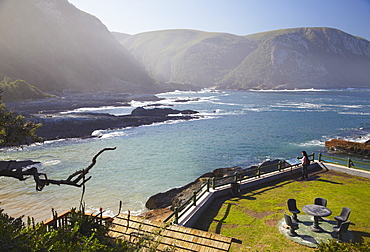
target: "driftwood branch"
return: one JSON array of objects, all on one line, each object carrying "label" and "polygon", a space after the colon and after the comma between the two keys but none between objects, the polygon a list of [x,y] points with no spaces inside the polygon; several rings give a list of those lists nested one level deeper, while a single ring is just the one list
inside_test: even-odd
[{"label": "driftwood branch", "polygon": [[25,180],[31,176],[34,178],[36,185],[36,190],[41,191],[46,186],[50,184],[63,185],[61,184],[68,185],[79,187],[83,186],[83,185],[92,178],[90,176],[86,178],[86,174],[88,174],[90,170],[96,163],[97,159],[104,151],[110,150],[114,150],[117,148],[115,147],[111,148],[105,148],[98,152],[93,158],[91,164],[87,168],[79,170],[70,175],[67,179],[63,180],[59,180],[49,179],[45,173],[40,173],[36,167],[24,168],[24,167],[28,166],[28,162],[35,163],[31,161],[26,161],[22,163],[17,164],[16,161],[7,161],[6,167],[0,168],[0,176],[11,177],[19,179],[21,181]]}]

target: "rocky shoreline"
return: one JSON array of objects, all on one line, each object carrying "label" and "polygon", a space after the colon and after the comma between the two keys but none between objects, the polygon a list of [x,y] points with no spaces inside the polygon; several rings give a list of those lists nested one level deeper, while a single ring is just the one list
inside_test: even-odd
[{"label": "rocky shoreline", "polygon": [[[92,136],[93,131],[133,127],[171,120],[189,120],[199,118],[197,111],[189,110],[177,110],[170,108],[154,108],[159,105],[160,99],[153,95],[133,95],[125,94],[95,95],[82,94],[63,97],[57,97],[41,100],[6,103],[7,108],[25,116],[29,120],[44,124],[36,133],[45,140],[52,140],[70,138],[78,138],[99,137],[99,133]],[[165,192],[161,192],[154,195],[149,198],[146,203],[147,212],[142,215],[150,219],[163,220],[172,213],[174,207],[179,207],[192,196],[194,191],[196,191],[209,179],[213,177],[219,178],[235,174],[235,172],[244,172],[249,169],[253,170],[256,166],[245,169],[236,166],[228,168],[220,168],[202,175],[192,182],[184,186],[171,189]],[[131,100],[142,101],[153,101],[153,104],[148,108],[139,107],[133,110],[130,115],[115,116],[103,113],[59,113],[65,111],[70,111],[78,108],[87,107],[118,106],[130,106]],[[262,166],[265,165],[277,164],[279,160],[263,162]]]},{"label": "rocky shoreline", "polygon": [[[108,94],[76,94],[63,97],[55,97],[47,99],[28,101],[6,103],[6,107],[20,114],[24,115],[27,119],[37,123],[41,123],[43,126],[37,130],[36,134],[46,140],[52,140],[70,138],[84,138],[93,137],[92,133],[97,130],[117,129],[128,127],[134,127],[172,120],[188,120],[197,118],[197,111],[187,110],[181,111],[168,108],[169,109],[151,108],[147,109],[143,108],[138,108],[132,111],[130,115],[115,116],[110,114],[102,113],[62,113],[60,112],[70,111],[78,108],[87,107],[118,106],[130,106],[131,100],[140,101],[152,101],[154,106],[161,100],[153,95]],[[100,135],[93,135],[97,137]]]},{"label": "rocky shoreline", "polygon": [[[243,173],[243,176],[247,177],[251,176],[255,176],[257,166],[253,166],[246,168],[235,166],[236,167],[222,168],[218,168],[210,172],[204,174],[196,179],[192,182],[184,186],[176,188],[173,188],[165,192],[161,192],[154,195],[149,198],[146,203],[146,208],[150,210],[148,211],[141,216],[151,219],[159,220],[163,221],[166,217],[172,213],[175,207],[179,207],[185,203],[189,199],[193,196],[193,192],[198,190],[208,179],[214,178],[221,178],[230,176],[236,173]],[[278,159],[266,161],[260,164],[261,169],[266,172],[278,169],[278,165],[281,160]],[[233,182],[233,177],[223,179],[218,182],[224,184]]]}]

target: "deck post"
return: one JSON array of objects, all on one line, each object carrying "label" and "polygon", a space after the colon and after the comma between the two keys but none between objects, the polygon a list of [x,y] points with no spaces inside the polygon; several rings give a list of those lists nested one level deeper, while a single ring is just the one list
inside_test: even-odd
[{"label": "deck post", "polygon": [[175,207],[174,209],[175,217],[174,224],[178,224],[178,218],[179,220],[178,211],[178,207]]},{"label": "deck post", "polygon": [[258,169],[258,173],[257,171],[258,178],[260,178],[261,170],[261,166],[259,164]]}]

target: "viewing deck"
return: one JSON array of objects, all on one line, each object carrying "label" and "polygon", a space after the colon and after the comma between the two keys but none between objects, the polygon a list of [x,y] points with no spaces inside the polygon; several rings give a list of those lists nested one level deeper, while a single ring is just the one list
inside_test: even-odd
[{"label": "viewing deck", "polygon": [[113,238],[123,239],[132,243],[136,243],[140,241],[140,237],[150,241],[151,242],[145,244],[149,246],[157,243],[156,249],[160,251],[173,248],[177,251],[217,252],[228,251],[231,245],[232,238],[187,227],[175,225],[169,225],[162,222],[152,221],[136,216],[130,216],[126,214],[119,214],[114,220],[109,232],[109,236]]}]

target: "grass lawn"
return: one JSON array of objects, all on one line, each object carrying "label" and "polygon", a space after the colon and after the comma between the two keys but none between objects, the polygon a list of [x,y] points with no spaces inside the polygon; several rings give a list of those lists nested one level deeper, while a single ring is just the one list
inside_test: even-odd
[{"label": "grass lawn", "polygon": [[228,236],[240,240],[243,244],[233,243],[230,251],[314,251],[315,249],[300,245],[292,241],[279,232],[278,227],[278,221],[282,219],[284,211],[290,215],[287,206],[287,200],[294,197],[297,201],[297,206],[303,215],[302,206],[309,204],[313,204],[314,198],[319,197],[326,198],[328,202],[327,207],[331,209],[333,214],[327,218],[332,219],[341,212],[342,207],[349,207],[352,211],[349,218],[352,224],[349,229],[354,233],[354,242],[370,241],[370,180],[331,171],[321,170],[310,174],[309,181],[300,181],[296,178],[278,182],[251,189],[242,192],[240,197],[228,199],[217,199],[201,218],[198,222],[196,228]]}]

